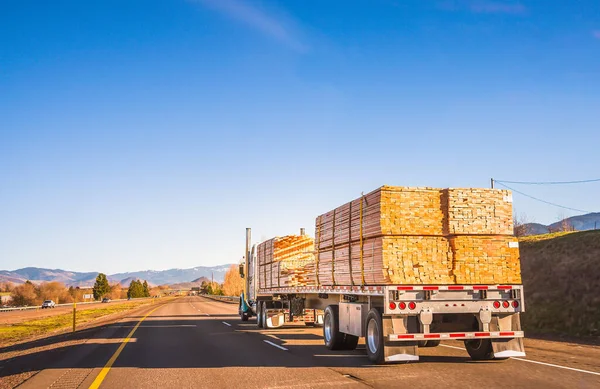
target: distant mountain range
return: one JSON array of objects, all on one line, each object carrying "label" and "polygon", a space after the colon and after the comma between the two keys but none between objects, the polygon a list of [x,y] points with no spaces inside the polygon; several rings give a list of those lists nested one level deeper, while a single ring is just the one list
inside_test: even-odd
[{"label": "distant mountain range", "polygon": [[[126,286],[134,279],[146,280],[149,284],[156,285],[172,284],[189,282],[204,277],[210,280],[214,275],[214,280],[218,282],[223,282],[225,274],[232,264],[209,267],[202,266],[186,269],[172,269],[161,271],[148,270],[107,275],[109,282],[116,283]],[[75,272],[57,269],[49,269],[33,267],[28,267],[11,271],[4,270],[0,271],[0,282],[10,282],[18,284],[23,283],[28,280],[37,283],[48,281],[58,281],[70,286],[88,287],[93,285],[98,272]]]},{"label": "distant mountain range", "polygon": [[202,284],[202,282],[208,282],[212,281],[208,278],[204,277],[201,277],[197,279],[190,282],[186,282],[174,284],[171,284],[171,288],[174,289],[190,289],[193,287],[200,287]]},{"label": "distant mountain range", "polygon": [[595,213],[588,213],[588,214],[570,217],[549,225],[545,225],[538,223],[528,223],[524,225],[526,233],[526,235],[536,235],[559,231],[563,229],[563,224],[569,226],[578,231],[583,231],[587,230],[600,229],[600,211]]}]

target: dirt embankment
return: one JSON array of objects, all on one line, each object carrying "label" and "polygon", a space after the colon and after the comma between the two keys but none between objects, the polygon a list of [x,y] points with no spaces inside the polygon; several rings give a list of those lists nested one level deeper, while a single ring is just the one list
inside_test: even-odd
[{"label": "dirt embankment", "polygon": [[565,234],[553,234],[521,238],[520,242],[521,262],[525,297],[526,311],[522,316],[524,329],[531,334],[549,334],[584,337],[600,340],[600,231],[584,231]]}]

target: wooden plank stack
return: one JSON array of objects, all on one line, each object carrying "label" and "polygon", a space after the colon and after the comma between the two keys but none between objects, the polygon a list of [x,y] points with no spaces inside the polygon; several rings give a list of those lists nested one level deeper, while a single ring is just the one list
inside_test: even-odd
[{"label": "wooden plank stack", "polygon": [[468,188],[464,189],[409,188],[385,186],[316,218],[316,258],[314,282],[323,285],[440,284],[466,284],[521,283],[518,249],[513,236],[512,201],[510,192],[505,190]]},{"label": "wooden plank stack", "polygon": [[311,237],[304,235],[292,235],[288,236],[273,238],[258,245],[257,249],[258,269],[258,277],[259,289],[268,289],[301,286],[305,286],[309,285],[309,274],[314,274],[315,261],[314,252],[314,241]]}]

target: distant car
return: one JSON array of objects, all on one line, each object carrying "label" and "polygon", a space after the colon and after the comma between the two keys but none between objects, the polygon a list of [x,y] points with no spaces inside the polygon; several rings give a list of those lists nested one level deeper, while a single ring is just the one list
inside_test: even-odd
[{"label": "distant car", "polygon": [[110,299],[105,297],[105,298],[102,299],[102,303],[109,303],[111,300]]},{"label": "distant car", "polygon": [[49,308],[55,308],[56,304],[54,301],[50,300],[45,300],[42,305],[41,307],[42,309]]}]

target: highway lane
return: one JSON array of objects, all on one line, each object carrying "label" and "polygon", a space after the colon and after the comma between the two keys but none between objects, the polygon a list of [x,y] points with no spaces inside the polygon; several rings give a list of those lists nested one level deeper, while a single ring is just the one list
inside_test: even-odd
[{"label": "highway lane", "polygon": [[[321,329],[295,326],[271,330],[258,330],[254,321],[242,322],[237,315],[237,306],[198,297],[185,297],[165,305],[142,311],[105,330],[86,343],[66,350],[57,358],[38,356],[39,373],[25,383],[24,387],[89,387],[95,382],[102,369],[120,347],[121,351],[101,382],[101,388],[143,387],[177,388],[184,387],[228,388],[297,387],[431,387],[435,386],[454,387],[579,388],[600,388],[600,375],[517,360],[481,362],[471,362],[460,343],[448,343],[446,347],[423,349],[419,363],[378,366],[371,365],[364,355],[364,343],[355,351],[331,352],[323,347]],[[528,359],[591,372],[600,372],[600,351],[598,347],[569,345],[559,343],[528,340]],[[139,322],[138,326],[127,344],[120,343]],[[140,323],[140,319],[149,313],[148,317]]]}]

